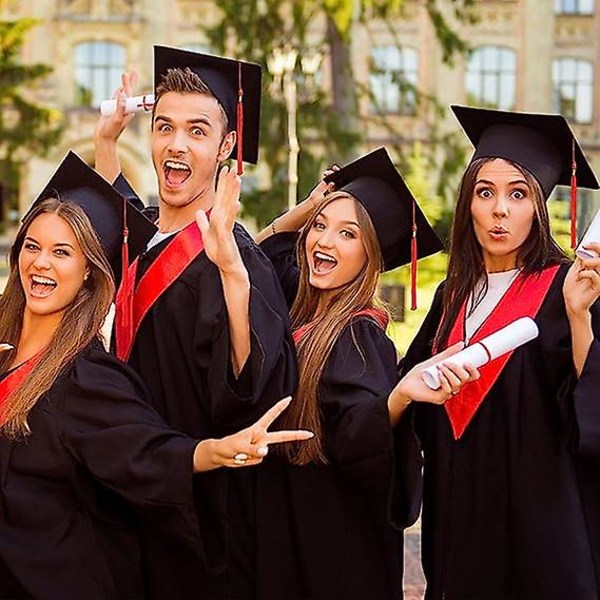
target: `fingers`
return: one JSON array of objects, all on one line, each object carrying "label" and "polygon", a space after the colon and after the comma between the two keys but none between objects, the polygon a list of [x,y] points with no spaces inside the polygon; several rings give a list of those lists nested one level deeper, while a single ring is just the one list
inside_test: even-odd
[{"label": "fingers", "polygon": [[270,432],[266,434],[264,439],[267,444],[291,442],[294,441],[305,441],[314,437],[314,432],[303,430],[281,430],[283,431]]},{"label": "fingers", "polygon": [[196,223],[200,231],[204,237],[207,233],[209,229],[209,222],[205,210],[198,210],[195,214]]},{"label": "fingers", "polygon": [[232,225],[232,223],[237,217],[240,205],[239,198],[241,187],[241,179],[237,174],[235,170],[225,166],[219,172],[217,184],[217,192],[213,209],[218,214],[222,214],[228,224]]},{"label": "fingers", "polygon": [[442,388],[445,392],[455,396],[467,382],[473,381],[479,378],[479,371],[470,364],[462,366],[454,364],[449,361],[438,366]]},{"label": "fingers", "polygon": [[291,401],[291,397],[288,396],[275,404],[275,405],[265,412],[265,414],[256,422],[252,428],[261,428],[267,430],[270,425],[278,418],[289,405]]},{"label": "fingers", "polygon": [[126,95],[129,97],[133,96],[137,87],[139,76],[138,72],[133,69],[130,73],[124,72],[121,75],[121,79],[122,87]]}]

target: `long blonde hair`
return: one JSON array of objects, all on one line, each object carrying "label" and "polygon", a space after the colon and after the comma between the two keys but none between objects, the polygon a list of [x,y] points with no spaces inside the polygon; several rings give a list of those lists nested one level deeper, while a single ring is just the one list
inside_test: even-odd
[{"label": "long blonde hair", "polygon": [[[379,242],[372,222],[363,205],[352,196],[344,192],[333,192],[313,214],[304,227],[298,240],[296,252],[300,275],[298,294],[291,310],[291,322],[294,330],[308,325],[307,331],[296,344],[299,362],[299,387],[294,401],[281,418],[284,428],[299,428],[312,430],[316,435],[308,442],[281,445],[281,451],[291,463],[301,465],[312,463],[326,464],[328,460],[324,446],[322,416],[318,394],[319,385],[326,362],[336,342],[344,329],[351,321],[355,313],[366,308],[382,307],[376,296],[378,282],[383,263]],[[350,196],[354,202],[361,233],[367,256],[365,263],[355,278],[339,289],[329,302],[326,310],[315,317],[321,292],[309,283],[309,269],[306,253],[306,238],[317,217],[324,208],[336,200]]]},{"label": "long blonde hair", "polygon": [[4,293],[0,298],[0,341],[11,343],[16,350],[0,353],[0,374],[7,371],[14,359],[21,334],[26,299],[19,275],[19,257],[29,228],[35,219],[42,214],[56,214],[70,225],[86,259],[89,275],[65,312],[51,342],[36,366],[17,389],[6,399],[0,415],[0,432],[7,437],[20,440],[31,433],[27,421],[30,412],[40,397],[49,390],[57,378],[72,362],[80,352],[99,336],[99,331],[114,295],[114,286],[112,273],[97,236],[85,212],[75,204],[55,198],[49,198],[39,203],[26,215],[18,232],[9,256],[10,272]]}]

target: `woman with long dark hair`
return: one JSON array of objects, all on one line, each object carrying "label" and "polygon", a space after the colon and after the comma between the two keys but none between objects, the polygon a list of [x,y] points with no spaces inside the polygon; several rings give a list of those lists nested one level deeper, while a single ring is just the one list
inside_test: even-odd
[{"label": "woman with long dark hair", "polygon": [[413,224],[416,228],[420,258],[442,249],[440,243],[384,149],[380,149],[329,175],[333,183],[321,182],[306,201],[280,217],[259,236],[261,247],[272,260],[291,308],[292,325],[299,359],[300,384],[292,411],[280,419],[284,427],[310,427],[316,434],[305,446],[292,445],[271,456],[259,470],[258,493],[258,598],[398,598],[402,596],[403,548],[402,529],[417,518],[419,503],[419,453],[409,427],[403,430],[401,416],[411,397],[441,403],[464,383],[478,375],[473,369],[444,370],[443,388],[434,393],[423,385],[417,369],[397,387],[396,350],[386,334],[387,313],[376,297],[380,272],[410,262]]},{"label": "woman with long dark hair", "polygon": [[[93,598],[177,596],[182,583],[200,565],[203,539],[193,507],[192,474],[219,468],[260,464],[271,442],[305,439],[309,433],[266,432],[266,427],[281,413],[286,403],[280,403],[252,427],[222,439],[196,441],[170,429],[146,402],[144,385],[132,370],[104,350],[98,333],[114,295],[114,283],[105,252],[111,250],[96,234],[84,207],[94,207],[92,211],[100,220],[115,212],[120,219],[123,200],[89,167],[85,173],[70,172],[73,188],[43,194],[25,216],[10,253],[10,272],[4,293],[0,298],[0,340],[12,346],[0,355],[0,598]],[[85,177],[92,187],[79,187]]]},{"label": "woman with long dark hair", "polygon": [[540,335],[531,342],[481,368],[481,378],[449,399],[444,406],[414,405],[410,410],[424,451],[423,564],[427,580],[427,598],[598,598],[584,493],[579,481],[577,457],[578,427],[573,395],[582,369],[595,369],[587,357],[593,336],[592,319],[598,290],[589,294],[596,274],[589,263],[579,261],[573,266],[551,236],[546,200],[557,183],[597,188],[597,182],[564,118],[554,115],[534,115],[460,107],[452,107],[476,151],[462,178],[452,230],[448,276],[438,290],[422,328],[404,358],[405,370],[457,341],[473,343],[524,315],[535,319]]}]

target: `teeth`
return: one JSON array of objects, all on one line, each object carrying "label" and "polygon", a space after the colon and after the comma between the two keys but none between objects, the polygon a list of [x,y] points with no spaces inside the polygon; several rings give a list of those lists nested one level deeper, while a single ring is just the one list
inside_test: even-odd
[{"label": "teeth", "polygon": [[49,278],[34,275],[33,277],[32,275],[32,281],[37,284],[46,285],[56,285],[55,281]]},{"label": "teeth", "polygon": [[328,255],[324,254],[320,252],[316,252],[314,257],[320,260],[336,263],[337,262],[334,258]]},{"label": "teeth", "polygon": [[183,163],[176,162],[172,161],[166,161],[165,164],[166,167],[172,169],[181,170],[185,170],[189,171],[190,170],[189,166]]}]

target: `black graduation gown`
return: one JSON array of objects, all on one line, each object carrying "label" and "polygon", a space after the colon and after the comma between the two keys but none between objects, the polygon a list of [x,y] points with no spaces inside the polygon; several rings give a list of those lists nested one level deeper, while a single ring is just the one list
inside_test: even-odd
[{"label": "black graduation gown", "polygon": [[[258,480],[257,547],[257,597],[266,599],[287,598],[398,598],[402,596],[403,549],[402,527],[415,520],[418,506],[418,489],[418,466],[415,485],[408,487],[395,466],[410,455],[409,446],[414,439],[409,431],[409,438],[394,433],[390,425],[386,399],[397,380],[395,347],[380,326],[367,316],[359,316],[343,331],[326,363],[319,389],[325,433],[326,451],[331,463],[324,465],[293,466],[273,452],[259,470]],[[265,241],[261,246],[273,261],[287,297],[292,301],[297,289],[298,271],[293,258],[295,235],[279,234]]]},{"label": "black graduation gown", "polygon": [[[444,406],[413,403],[415,424],[424,449],[424,493],[422,523],[422,559],[427,582],[426,598],[524,598],[597,599],[598,590],[594,576],[591,544],[573,452],[577,429],[573,401],[573,391],[576,381],[571,352],[570,332],[562,294],[562,286],[568,265],[560,268],[535,319],[540,331],[538,338],[515,351],[459,441],[454,440]],[[420,330],[403,362],[404,372],[431,355],[432,342],[442,315],[441,287]]]},{"label": "black graduation gown", "polygon": [[[195,441],[170,429],[142,398],[142,384],[132,371],[103,350],[98,342],[85,350],[37,403],[30,413],[29,422],[32,434],[22,443],[0,437],[0,597],[71,598],[164,597],[178,594],[179,577],[186,577],[198,567],[201,542],[193,504],[192,473]],[[173,552],[161,556],[161,566],[171,570],[173,581],[161,581],[154,576],[157,565],[151,552],[142,554],[137,536],[137,523],[144,523],[144,529]],[[105,504],[107,495],[120,499],[131,508],[126,522],[116,504]]]},{"label": "black graduation gown", "polygon": [[[169,424],[179,431],[201,439],[229,434],[251,424],[278,400],[293,393],[297,386],[297,369],[295,351],[289,327],[289,316],[280,286],[271,264],[241,225],[235,224],[234,236],[250,278],[250,303],[251,351],[243,371],[236,381],[231,366],[228,320],[219,271],[204,253],[199,254],[158,299],[140,324],[128,362],[140,375],[149,389],[152,405]],[[195,481],[197,492],[197,511],[205,537],[208,565],[207,570],[199,570],[196,585],[188,593],[197,597],[247,597],[254,593],[253,573],[248,557],[254,535],[254,469],[245,470],[225,470],[198,475]],[[169,237],[140,256],[137,273],[138,281],[170,242]]]},{"label": "black graduation gown", "polygon": [[[593,544],[597,583],[600,590],[600,480],[598,476],[600,469],[600,340],[594,339],[589,354],[574,393],[574,404],[577,416],[578,430],[578,440],[577,453],[580,478],[584,492],[584,502],[586,509],[590,534]],[[600,330],[598,326],[595,331]]]}]

